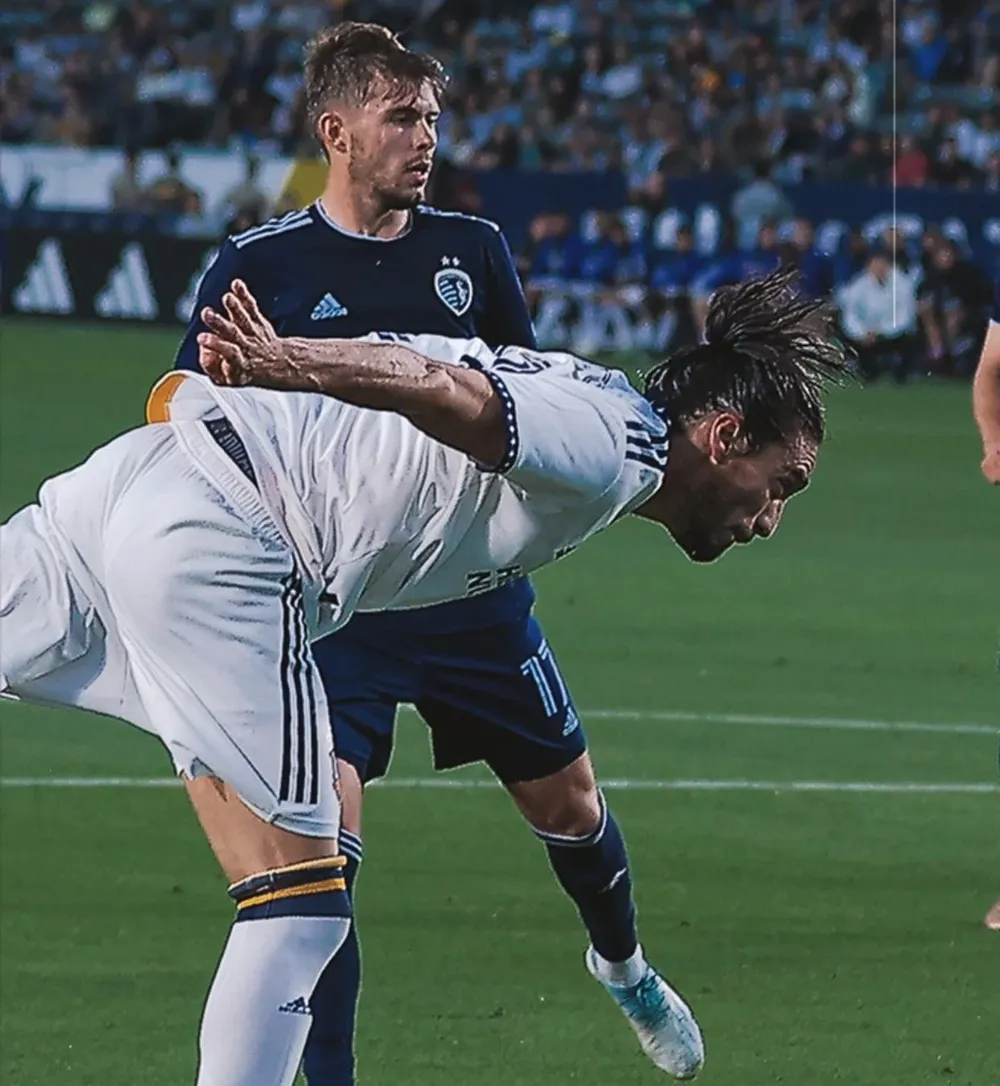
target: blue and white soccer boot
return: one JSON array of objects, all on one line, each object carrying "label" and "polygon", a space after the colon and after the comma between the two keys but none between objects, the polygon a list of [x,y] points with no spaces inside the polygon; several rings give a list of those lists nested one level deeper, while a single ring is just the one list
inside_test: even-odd
[{"label": "blue and white soccer boot", "polygon": [[602,985],[622,1010],[639,1039],[642,1049],[658,1068],[681,1080],[693,1079],[704,1065],[704,1046],[700,1029],[689,1007],[652,966],[644,961],[640,979],[634,984],[616,984],[604,978],[594,948],[589,946],[585,956],[586,968]]}]

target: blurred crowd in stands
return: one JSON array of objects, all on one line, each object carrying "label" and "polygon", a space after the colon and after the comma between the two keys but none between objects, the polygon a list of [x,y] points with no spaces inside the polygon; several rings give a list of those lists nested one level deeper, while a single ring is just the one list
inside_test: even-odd
[{"label": "blurred crowd in stands", "polygon": [[815,177],[909,185],[990,185],[1000,190],[1000,1],[989,0],[416,0],[5,0],[0,13],[0,140],[163,148],[175,142],[291,153],[303,148],[304,134],[300,58],[307,37],[342,18],[376,18],[403,32],[409,44],[434,51],[453,75],[441,131],[442,151],[458,165],[556,170],[621,168],[639,191],[660,171],[672,176],[743,169],[765,160],[779,182]]},{"label": "blurred crowd in stands", "polygon": [[[257,183],[259,155],[313,153],[303,120],[301,47],[317,30],[346,18],[379,20],[439,57],[452,75],[439,132],[444,170],[620,171],[626,179],[630,206],[619,214],[594,213],[575,223],[559,211],[537,217],[519,261],[540,328],[561,305],[649,329],[649,346],[696,336],[708,297],[716,287],[785,262],[799,266],[807,291],[837,293],[844,327],[870,377],[888,371],[901,381],[917,371],[969,372],[990,296],[990,280],[955,241],[932,227],[922,238],[846,236],[821,247],[809,222],[796,219],[781,186],[810,180],[1000,191],[1000,0],[403,0],[5,0],[0,15],[0,140],[127,148],[124,170],[114,182],[113,203],[118,210],[201,215],[201,194],[184,179],[176,154],[168,153],[166,174],[151,186],[137,183],[136,149],[196,145],[245,151],[247,178],[227,197],[229,227],[236,230],[263,220],[275,207]],[[743,181],[710,246],[669,205],[670,180],[700,174],[738,175]]]},{"label": "blurred crowd in stands", "polygon": [[[974,368],[992,299],[992,282],[986,271],[969,257],[960,243],[934,226],[912,239],[890,226],[875,238],[851,231],[827,245],[819,242],[809,221],[778,216],[762,221],[750,238],[738,215],[747,192],[746,188],[734,196],[731,217],[722,221],[722,232],[711,252],[700,251],[694,226],[669,208],[653,223],[644,223],[643,208],[630,208],[620,214],[596,211],[574,225],[564,213],[543,214],[533,221],[528,248],[517,259],[541,338],[560,323],[605,329],[628,323],[620,344],[655,349],[696,341],[710,296],[718,288],[784,265],[798,268],[803,290],[815,296],[831,295],[837,302],[844,334],[856,348],[864,377],[873,380],[885,375],[902,383],[928,371],[944,376],[968,376]],[[573,347],[589,349],[578,337]]]}]

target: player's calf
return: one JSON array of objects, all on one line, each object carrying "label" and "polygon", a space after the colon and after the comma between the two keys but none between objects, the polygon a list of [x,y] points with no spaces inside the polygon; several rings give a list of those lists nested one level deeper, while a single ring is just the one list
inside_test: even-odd
[{"label": "player's calf", "polygon": [[318,979],[345,939],[350,925],[350,905],[343,873],[345,862],[332,838],[308,837],[265,822],[248,809],[228,786],[212,777],[187,782],[188,792],[219,862],[233,883],[229,889],[238,910],[206,1003],[201,1024],[198,1086],[293,1086],[311,1023],[310,999]]},{"label": "player's calf", "polygon": [[554,874],[577,908],[600,960],[621,967],[613,976],[626,980],[638,980],[642,966],[637,959],[638,941],[629,862],[623,836],[596,783],[589,757],[586,753],[564,769],[542,780],[509,784],[507,788],[546,849]]},{"label": "player's calf", "polygon": [[[356,923],[352,918],[351,928],[341,948],[324,970],[315,987],[312,1000],[312,1024],[305,1048],[303,1067],[309,1086],[353,1086],[355,1078],[354,1034],[361,983],[361,954]],[[344,876],[348,894],[353,899],[355,882],[363,857],[363,843],[360,835],[363,787],[357,768],[338,758],[338,773],[341,784],[342,823],[339,839],[340,851],[345,859]]]}]

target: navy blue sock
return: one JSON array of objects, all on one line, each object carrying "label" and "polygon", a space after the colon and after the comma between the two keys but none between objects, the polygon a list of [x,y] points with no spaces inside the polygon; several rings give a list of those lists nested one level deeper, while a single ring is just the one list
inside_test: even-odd
[{"label": "navy blue sock", "polygon": [[[346,940],[321,975],[310,1001],[313,1020],[304,1055],[303,1067],[309,1086],[354,1086],[354,1036],[357,1004],[361,980],[361,958],[355,918]],[[352,895],[355,881],[363,855],[361,838],[347,831],[341,831],[339,840],[340,852],[348,859],[344,872],[348,894]]]},{"label": "navy blue sock", "polygon": [[605,960],[619,963],[630,958],[637,948],[636,910],[632,898],[632,886],[625,843],[621,832],[601,795],[601,822],[589,836],[576,838],[536,831],[537,836],[545,843],[552,868],[562,887],[575,903],[595,949]]}]

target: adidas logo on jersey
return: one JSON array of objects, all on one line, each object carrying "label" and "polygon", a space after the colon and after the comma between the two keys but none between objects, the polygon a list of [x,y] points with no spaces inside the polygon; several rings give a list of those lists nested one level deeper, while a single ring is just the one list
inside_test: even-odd
[{"label": "adidas logo on jersey", "polygon": [[34,260],[27,270],[23,281],[14,291],[11,299],[13,307],[20,312],[31,313],[68,314],[75,312],[75,301],[63,253],[58,240],[46,239],[40,244]]},{"label": "adidas logo on jersey", "polygon": [[130,242],[123,248],[119,261],[112,269],[105,287],[97,294],[93,306],[100,316],[113,318],[153,320],[158,316],[158,308],[143,248],[137,242]]},{"label": "adidas logo on jersey", "polygon": [[348,315],[348,309],[335,298],[331,293],[326,293],[311,312],[311,320],[324,320],[342,317]]},{"label": "adidas logo on jersey", "polygon": [[299,1015],[307,1015],[311,1014],[311,1009],[307,1000],[302,997],[298,997],[278,1007],[278,1012],[283,1013]]}]

